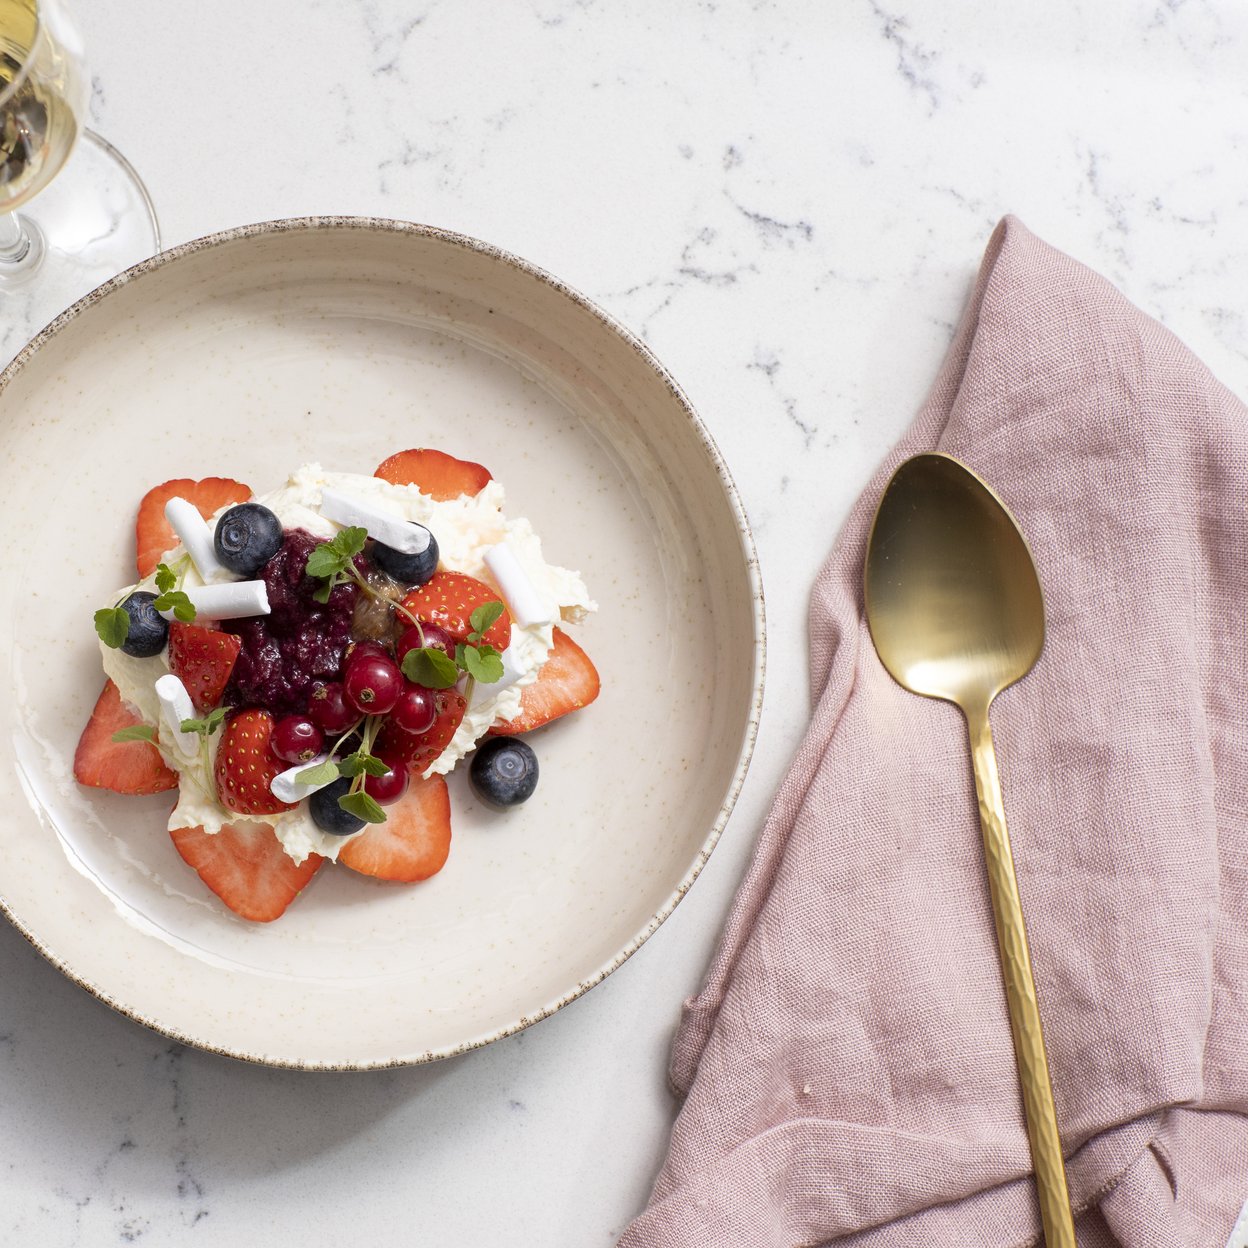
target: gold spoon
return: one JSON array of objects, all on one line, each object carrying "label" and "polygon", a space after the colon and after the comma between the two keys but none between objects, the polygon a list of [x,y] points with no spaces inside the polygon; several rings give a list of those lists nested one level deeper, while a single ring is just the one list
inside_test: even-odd
[{"label": "gold spoon", "polygon": [[867,617],[874,645],[886,669],[906,690],[959,705],[967,722],[996,932],[1044,1232],[1047,1248],[1075,1248],[1076,1242],[1031,962],[1003,806],[988,711],[996,695],[1025,676],[1036,663],[1044,644],[1044,602],[1031,554],[1017,524],[996,494],[964,465],[944,454],[921,454],[902,463],[883,492],[869,539],[864,576]]}]

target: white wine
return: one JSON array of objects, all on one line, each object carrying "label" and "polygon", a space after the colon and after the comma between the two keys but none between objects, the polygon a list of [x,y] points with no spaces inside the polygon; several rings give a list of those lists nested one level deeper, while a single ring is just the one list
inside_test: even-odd
[{"label": "white wine", "polygon": [[42,10],[37,0],[0,0],[0,212],[12,210],[33,197],[57,175],[77,140],[88,93],[86,78],[70,32],[58,31],[54,13]]}]

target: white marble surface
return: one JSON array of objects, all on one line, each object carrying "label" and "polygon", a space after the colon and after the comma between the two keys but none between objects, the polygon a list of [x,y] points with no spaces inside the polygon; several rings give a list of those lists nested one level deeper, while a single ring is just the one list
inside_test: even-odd
[{"label": "white marble surface", "polygon": [[541,0],[505,5],[475,0],[222,0],[208,7],[143,0],[79,0],[76,7],[95,73],[94,122],[146,175],[170,244],[241,222],[325,211],[388,215],[448,226],[501,245],[558,274],[644,336],[685,386],[733,468],[756,529],[770,606],[770,677],[757,760],[721,848],[678,913],[628,965],[585,998],[520,1037],[436,1067],[348,1077],[269,1071],[182,1049],[113,1015],[52,970],[7,926],[0,927],[0,1242],[35,1246],[436,1244],[606,1248],[646,1197],[675,1109],[664,1088],[665,1056],[681,999],[696,986],[755,834],[808,714],[805,647],[807,588],[853,496],[919,404],[933,376],[993,222],[1006,211],[1108,276],[1193,346],[1233,390],[1248,396],[1248,202],[1241,173],[1248,140],[1248,15],[1236,6],[1189,0],[1031,5],[889,0],[667,3]]}]

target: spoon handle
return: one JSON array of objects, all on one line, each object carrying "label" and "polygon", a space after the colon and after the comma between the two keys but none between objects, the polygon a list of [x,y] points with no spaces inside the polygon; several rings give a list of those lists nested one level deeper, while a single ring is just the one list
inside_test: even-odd
[{"label": "spoon handle", "polygon": [[1042,1221],[1047,1248],[1077,1248],[1047,1058],[1029,950],[1002,799],[993,741],[986,708],[966,712],[994,919]]}]

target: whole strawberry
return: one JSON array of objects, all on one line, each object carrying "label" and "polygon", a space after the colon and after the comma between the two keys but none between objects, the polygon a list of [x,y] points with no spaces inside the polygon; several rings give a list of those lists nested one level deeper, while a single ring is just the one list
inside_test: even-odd
[{"label": "whole strawberry", "polygon": [[270,787],[272,779],[287,767],[269,748],[275,722],[269,712],[252,707],[232,716],[224,726],[216,757],[215,778],[218,799],[230,810],[243,815],[267,815],[293,809],[292,805],[275,798]]}]

